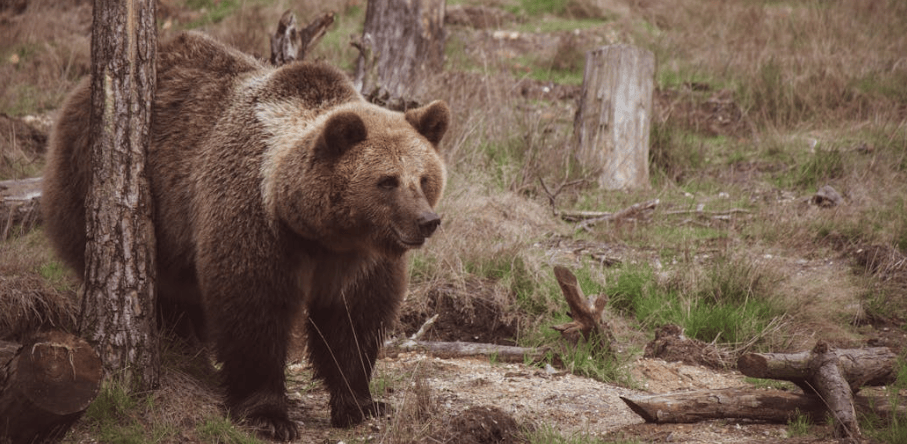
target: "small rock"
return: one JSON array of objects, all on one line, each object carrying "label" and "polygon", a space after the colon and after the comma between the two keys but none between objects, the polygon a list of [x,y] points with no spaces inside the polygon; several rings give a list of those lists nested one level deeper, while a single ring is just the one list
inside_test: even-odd
[{"label": "small rock", "polygon": [[823,207],[833,207],[841,204],[843,199],[839,193],[829,185],[825,185],[820,188],[812,198],[812,202],[818,206]]}]

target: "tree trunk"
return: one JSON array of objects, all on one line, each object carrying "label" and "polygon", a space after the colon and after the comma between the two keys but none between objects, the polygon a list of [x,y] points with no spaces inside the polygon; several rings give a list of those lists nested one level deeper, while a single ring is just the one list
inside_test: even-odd
[{"label": "tree trunk", "polygon": [[354,83],[360,92],[374,102],[382,103],[392,108],[406,108],[419,92],[426,77],[443,68],[445,36],[443,26],[444,20],[445,0],[389,0],[368,2],[362,40],[352,43],[360,50]]},{"label": "tree trunk", "polygon": [[588,171],[597,171],[600,188],[610,189],[649,188],[648,156],[655,60],[651,52],[627,45],[611,45],[587,52],[582,95],[574,124],[575,146],[579,160]]},{"label": "tree trunk", "polygon": [[146,390],[157,386],[159,379],[159,347],[154,315],[155,241],[151,220],[152,202],[145,166],[145,158],[149,141],[150,118],[155,82],[156,33],[154,0],[95,0],[91,49],[92,67],[92,106],[90,122],[90,134],[92,142],[92,181],[86,203],[86,223],[87,227],[86,264],[80,330],[100,354],[107,374],[120,380],[128,390]]},{"label": "tree trunk", "polygon": [[81,415],[99,392],[102,376],[102,365],[99,357],[86,341],[66,333],[53,331],[38,334],[23,343],[21,347],[10,343],[0,343],[0,442],[7,440],[12,443],[53,442],[58,441]]}]

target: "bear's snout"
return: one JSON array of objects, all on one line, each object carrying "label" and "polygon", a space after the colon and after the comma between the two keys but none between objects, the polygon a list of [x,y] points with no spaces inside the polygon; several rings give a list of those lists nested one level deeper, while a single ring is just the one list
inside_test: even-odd
[{"label": "bear's snout", "polygon": [[441,223],[441,219],[439,215],[430,211],[426,211],[420,215],[417,221],[421,235],[426,238],[432,235],[440,224]]}]

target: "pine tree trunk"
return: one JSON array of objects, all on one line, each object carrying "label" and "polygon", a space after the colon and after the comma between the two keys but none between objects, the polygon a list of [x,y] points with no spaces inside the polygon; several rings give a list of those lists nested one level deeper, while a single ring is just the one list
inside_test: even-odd
[{"label": "pine tree trunk", "polygon": [[574,124],[574,135],[578,158],[588,172],[598,172],[598,181],[601,188],[611,189],[649,188],[648,158],[649,148],[649,137],[654,83],[655,61],[652,52],[626,45],[611,45],[587,52],[582,95]]},{"label": "pine tree trunk", "polygon": [[360,50],[356,72],[355,83],[360,92],[374,101],[382,102],[396,108],[405,107],[406,102],[414,100],[427,76],[443,68],[445,36],[443,26],[444,20],[445,0],[387,0],[368,2],[362,40],[353,44]]},{"label": "pine tree trunk", "polygon": [[92,106],[90,124],[92,147],[92,182],[86,204],[86,223],[87,227],[86,264],[80,330],[101,356],[107,376],[119,379],[129,390],[146,390],[157,386],[159,379],[159,347],[154,315],[155,241],[151,220],[152,202],[145,167],[145,159],[149,138],[151,107],[155,83],[156,29],[154,18],[155,0],[95,0],[91,49],[92,67]]}]

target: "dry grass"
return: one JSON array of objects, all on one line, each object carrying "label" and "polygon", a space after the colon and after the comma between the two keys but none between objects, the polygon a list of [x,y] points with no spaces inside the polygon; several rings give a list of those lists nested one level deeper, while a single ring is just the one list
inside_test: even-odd
[{"label": "dry grass", "polygon": [[660,29],[644,37],[653,46],[661,66],[660,78],[663,85],[668,78],[686,81],[706,81],[716,87],[734,90],[751,115],[765,125],[789,128],[805,123],[833,126],[842,119],[900,121],[905,117],[907,62],[902,58],[907,44],[907,25],[902,18],[907,12],[907,5],[897,0],[865,2],[853,0],[788,2],[690,1],[672,3],[636,1],[636,11]]},{"label": "dry grass", "polygon": [[54,260],[41,230],[36,230],[24,236],[20,236],[4,242],[0,251],[0,339],[21,339],[22,335],[40,328],[52,327],[65,330],[72,329],[78,308],[73,292],[75,281],[59,262]]}]

